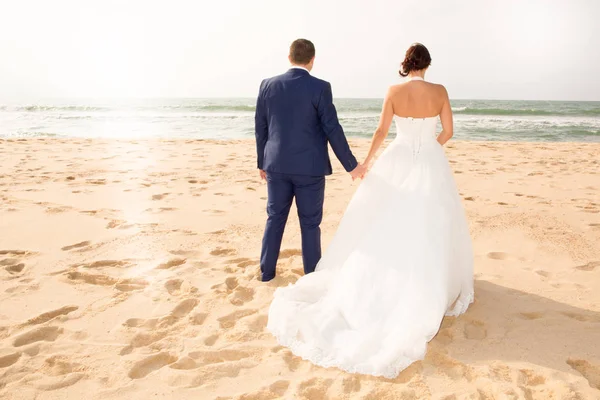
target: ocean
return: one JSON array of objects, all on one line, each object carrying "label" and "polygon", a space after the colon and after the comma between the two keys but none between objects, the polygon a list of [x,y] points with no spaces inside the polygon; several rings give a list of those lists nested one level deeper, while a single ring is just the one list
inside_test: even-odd
[{"label": "ocean", "polygon": [[[230,99],[169,99],[134,101],[102,101],[96,100],[48,101],[25,104],[0,104],[0,138],[51,136],[55,137],[114,138],[186,138],[237,139],[254,137],[254,99],[248,98]],[[455,138],[461,140],[549,142],[600,142],[600,102],[525,101],[471,100],[452,100],[455,121]],[[347,136],[367,138],[371,136],[378,122],[382,99],[343,99],[334,100],[339,117]],[[390,133],[393,138],[395,130],[393,126]]]}]

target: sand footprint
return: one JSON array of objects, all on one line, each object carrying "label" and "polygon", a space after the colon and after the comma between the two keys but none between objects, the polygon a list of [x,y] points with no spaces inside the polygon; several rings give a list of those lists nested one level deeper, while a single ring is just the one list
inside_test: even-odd
[{"label": "sand footprint", "polygon": [[13,347],[20,347],[41,341],[47,341],[51,342],[55,341],[58,337],[63,331],[63,329],[56,327],[39,327],[24,333],[16,337],[13,342]]},{"label": "sand footprint", "polygon": [[226,329],[233,328],[239,320],[250,315],[256,314],[259,311],[256,309],[242,309],[244,310],[239,310],[218,319],[221,328]]},{"label": "sand footprint", "polygon": [[259,315],[249,320],[247,327],[251,332],[260,333],[265,331],[267,324],[268,320],[268,316],[266,315]]},{"label": "sand footprint", "polygon": [[188,315],[198,304],[198,300],[194,298],[190,298],[182,301],[171,311],[170,316],[177,318],[182,318]]},{"label": "sand footprint", "polygon": [[114,286],[115,289],[124,292],[128,292],[145,289],[149,284],[146,280],[139,278],[132,278],[118,279],[102,274],[92,274],[76,271],[71,271],[66,274],[67,278],[74,283],[81,282],[93,285],[104,286]]},{"label": "sand footprint", "polygon": [[133,348],[137,348],[144,347],[148,346],[163,339],[167,336],[167,332],[161,331],[157,331],[150,333],[139,333],[134,336],[131,341],[129,346],[124,349],[121,353],[121,355],[130,353]]},{"label": "sand footprint", "polygon": [[177,361],[177,357],[166,352],[163,352],[150,356],[135,363],[127,375],[132,379],[140,379],[145,377],[151,373]]},{"label": "sand footprint", "polygon": [[282,354],[282,358],[284,362],[288,368],[291,372],[295,372],[299,367],[302,362],[302,360],[300,357],[296,357],[292,352],[286,349]]},{"label": "sand footprint", "polygon": [[230,277],[225,280],[226,291],[229,295],[227,296],[231,303],[237,306],[240,306],[248,302],[253,300],[255,292],[254,289],[239,285],[237,278],[234,277]]},{"label": "sand footprint", "polygon": [[218,334],[214,334],[207,337],[203,341],[206,346],[214,346],[218,339],[219,339],[219,335]]},{"label": "sand footprint", "polygon": [[186,263],[187,259],[183,258],[173,258],[161,264],[160,264],[155,268],[158,269],[169,269],[180,266]]},{"label": "sand footprint", "polygon": [[56,378],[47,379],[42,381],[35,384],[35,387],[43,391],[50,391],[62,389],[71,386],[75,384],[85,377],[85,374],[79,372],[75,372],[64,376],[60,376]]},{"label": "sand footprint", "polygon": [[563,315],[571,319],[573,319],[582,322],[587,322],[600,323],[600,317],[596,316],[592,314],[587,315],[582,313],[568,312],[562,312]]},{"label": "sand footprint", "polygon": [[[327,399],[327,392],[330,386],[333,384],[334,380],[330,379],[313,378],[302,382],[298,385],[297,394],[300,399],[314,400],[319,399]],[[375,398],[380,398],[378,397],[372,397]]]},{"label": "sand footprint", "polygon": [[544,317],[544,314],[540,312],[524,312],[518,314],[519,316],[520,317],[527,320],[534,320],[539,319]]},{"label": "sand footprint", "polygon": [[180,293],[183,282],[183,280],[179,279],[171,279],[166,282],[164,286],[167,291],[170,295],[176,295]]},{"label": "sand footprint", "polygon": [[61,248],[62,251],[69,251],[75,249],[89,246],[92,243],[89,241],[84,241],[72,245],[66,246]]},{"label": "sand footprint", "polygon": [[7,266],[14,265],[19,263],[20,259],[12,258],[8,258],[0,260],[0,266]]},{"label": "sand footprint", "polygon": [[238,258],[234,259],[228,261],[234,264],[239,268],[245,268],[252,265],[256,265],[260,264],[258,260],[254,260],[247,258]]},{"label": "sand footprint", "polygon": [[7,355],[1,356],[0,357],[0,368],[6,368],[16,363],[20,358],[22,354],[21,352],[15,352]]},{"label": "sand footprint", "polygon": [[89,274],[76,271],[72,271],[67,273],[66,275],[69,280],[83,282],[89,284],[103,286],[109,286],[117,284],[117,279],[110,277],[106,275],[98,274]]},{"label": "sand footprint", "polygon": [[29,256],[35,253],[22,250],[0,250],[0,255],[4,255],[9,257],[0,260],[0,266],[4,266],[5,270],[12,275],[16,275],[24,271],[25,265],[20,258],[15,258],[18,256]]},{"label": "sand footprint", "polygon": [[237,253],[237,249],[227,248],[224,249],[219,247],[210,252],[210,255],[217,256],[229,256],[233,255]]},{"label": "sand footprint", "polygon": [[241,306],[253,300],[254,298],[255,290],[251,288],[240,286],[235,289],[233,293],[229,297],[229,299],[232,304],[237,306]]},{"label": "sand footprint", "polygon": [[73,372],[77,372],[81,370],[81,368],[79,364],[70,363],[68,357],[58,355],[54,355],[44,360],[44,364],[42,365],[41,370],[44,374],[52,376],[56,376],[67,375]]},{"label": "sand footprint", "polygon": [[542,376],[535,373],[534,371],[525,369],[519,370],[519,374],[518,378],[519,382],[529,387],[534,386],[538,386],[546,383],[546,379]]},{"label": "sand footprint", "polygon": [[473,320],[466,323],[463,331],[464,335],[467,339],[476,340],[484,340],[487,336],[487,330],[483,322],[477,320]]},{"label": "sand footprint", "polygon": [[186,356],[181,358],[174,363],[169,366],[170,368],[180,370],[189,370],[197,368],[198,366],[195,360],[194,360],[188,356]]},{"label": "sand footprint", "polygon": [[126,221],[122,220],[111,220],[107,223],[106,228],[107,229],[113,229],[119,227],[123,229],[125,229],[133,225],[129,225],[125,226]]},{"label": "sand footprint", "polygon": [[5,270],[11,274],[12,275],[18,274],[24,271],[25,265],[24,263],[17,263],[19,264],[10,265],[5,267]]},{"label": "sand footprint", "polygon": [[209,314],[207,313],[197,313],[190,317],[190,322],[194,325],[200,325],[204,324],[204,323],[207,318]]},{"label": "sand footprint", "polygon": [[86,182],[87,183],[95,185],[105,185],[106,183],[106,179],[87,179]]},{"label": "sand footprint", "polygon": [[550,273],[546,271],[542,270],[536,270],[535,273],[544,278],[548,278],[550,275]]},{"label": "sand footprint", "polygon": [[73,305],[69,306],[65,306],[58,309],[46,312],[41,314],[36,317],[30,319],[23,324],[23,326],[32,325],[37,325],[45,323],[57,317],[67,315],[77,310],[80,307]]},{"label": "sand footprint", "polygon": [[131,318],[124,322],[123,325],[127,327],[134,328],[140,328],[149,329],[147,330],[155,329],[159,322],[158,318],[147,319],[135,318]]},{"label": "sand footprint", "polygon": [[124,292],[129,292],[133,291],[142,290],[146,288],[149,284],[149,282],[141,278],[125,278],[127,279],[122,279],[118,281],[115,285],[115,289]]},{"label": "sand footprint", "polygon": [[494,260],[505,260],[508,258],[508,254],[503,252],[491,252],[487,254],[487,257]]},{"label": "sand footprint", "polygon": [[280,252],[279,259],[284,259],[289,258],[293,256],[300,256],[302,255],[302,251],[299,249],[285,249]]},{"label": "sand footprint", "polygon": [[241,360],[250,357],[250,353],[239,350],[223,349],[224,350],[208,351],[197,351],[189,353],[189,357],[194,360],[201,366],[205,366],[211,364],[215,364]]},{"label": "sand footprint", "polygon": [[171,250],[173,251],[169,251],[169,253],[177,256],[188,257],[197,257],[202,254],[201,253],[200,251],[192,250]]},{"label": "sand footprint", "polygon": [[198,304],[198,300],[194,298],[189,298],[178,303],[168,315],[158,318],[145,319],[137,318],[133,318],[129,319],[123,323],[124,326],[132,328],[143,328],[149,330],[153,330],[159,328],[166,328],[171,326],[178,322],[182,318],[188,315]]},{"label": "sand footprint", "polygon": [[358,376],[352,376],[350,377],[344,378],[342,382],[342,388],[344,393],[346,394],[350,394],[358,392],[360,392],[361,388],[361,384],[360,379]]},{"label": "sand footprint", "polygon": [[103,268],[110,267],[121,267],[126,266],[131,264],[124,260],[100,260],[91,263],[81,264],[74,264],[73,267],[81,267],[89,269]]},{"label": "sand footprint", "polygon": [[235,398],[237,400],[275,400],[279,399],[286,398],[285,394],[289,390],[290,382],[286,380],[280,380],[256,392],[244,394]]},{"label": "sand footprint", "polygon": [[566,362],[570,366],[577,371],[587,380],[591,387],[595,388],[600,390],[600,367],[592,364],[586,360],[574,359],[569,358]]},{"label": "sand footprint", "polygon": [[593,271],[597,268],[600,267],[600,261],[593,261],[583,265],[577,266],[576,269],[583,271]]}]

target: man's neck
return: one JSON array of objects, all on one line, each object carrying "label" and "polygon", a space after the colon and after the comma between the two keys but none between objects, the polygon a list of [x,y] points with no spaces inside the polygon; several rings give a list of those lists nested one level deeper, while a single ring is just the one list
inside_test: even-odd
[{"label": "man's neck", "polygon": [[310,70],[305,66],[292,64],[290,68],[297,69],[301,69],[306,71],[310,73]]}]

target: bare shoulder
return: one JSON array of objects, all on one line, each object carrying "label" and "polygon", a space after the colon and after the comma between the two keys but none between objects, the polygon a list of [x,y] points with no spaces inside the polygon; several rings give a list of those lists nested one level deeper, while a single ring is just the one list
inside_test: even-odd
[{"label": "bare shoulder", "polygon": [[392,96],[402,91],[405,87],[405,83],[401,83],[399,84],[393,85],[388,88],[387,93],[388,96]]},{"label": "bare shoulder", "polygon": [[448,93],[444,85],[440,84],[432,83],[431,84],[434,88],[434,89],[440,96],[444,97],[448,97]]}]

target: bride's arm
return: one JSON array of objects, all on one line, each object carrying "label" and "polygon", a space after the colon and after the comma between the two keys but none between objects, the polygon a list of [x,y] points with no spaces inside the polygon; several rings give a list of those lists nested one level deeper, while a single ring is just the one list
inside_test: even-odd
[{"label": "bride's arm", "polygon": [[442,129],[436,140],[443,146],[453,135],[453,116],[448,94],[445,88],[442,85],[443,92],[445,96],[444,104],[440,113],[440,118]]},{"label": "bride's arm", "polygon": [[387,136],[394,115],[393,106],[391,100],[391,88],[390,88],[384,100],[379,123],[377,128],[373,136],[370,149],[367,157],[364,162],[364,165],[368,167],[374,158],[381,145]]}]

